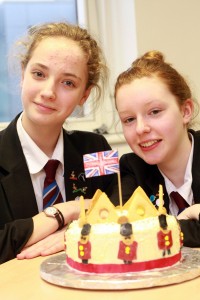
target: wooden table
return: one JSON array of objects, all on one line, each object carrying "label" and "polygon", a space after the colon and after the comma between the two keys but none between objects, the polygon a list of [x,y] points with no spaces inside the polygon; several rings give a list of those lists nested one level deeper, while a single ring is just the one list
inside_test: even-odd
[{"label": "wooden table", "polygon": [[143,289],[107,291],[101,290],[97,291],[93,290],[82,290],[62,287],[51,284],[43,280],[40,276],[40,263],[46,259],[46,257],[39,257],[31,260],[19,260],[15,259],[1,265],[0,266],[0,298],[3,300],[29,300],[33,299],[44,300],[60,300],[64,299],[77,300],[100,300],[104,299],[123,300],[170,300],[174,299],[179,300],[200,300],[200,277],[180,283],[161,287],[147,288]]}]

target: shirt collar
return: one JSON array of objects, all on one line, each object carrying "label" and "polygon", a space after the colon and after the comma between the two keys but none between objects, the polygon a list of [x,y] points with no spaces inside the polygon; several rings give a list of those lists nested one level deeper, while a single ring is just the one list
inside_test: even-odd
[{"label": "shirt collar", "polygon": [[[23,127],[22,122],[22,118],[23,112],[18,119],[17,124],[17,130],[18,134],[22,147],[26,160],[29,170],[30,174],[35,174],[42,170],[44,166],[47,162],[49,158],[36,144],[27,133]],[[64,151],[63,140],[63,131],[61,130],[57,143],[52,156],[53,157],[50,158],[59,160],[61,164],[61,169],[62,175],[64,172],[64,162],[63,155]]]},{"label": "shirt collar", "polygon": [[194,139],[192,135],[192,134],[189,133],[192,145],[189,157],[187,164],[185,173],[184,178],[184,182],[182,186],[177,189],[169,179],[160,171],[163,176],[165,181],[166,189],[169,195],[172,191],[176,191],[179,192],[184,199],[186,199],[186,201],[191,198],[191,194],[192,176],[192,165],[193,159],[194,143]]}]

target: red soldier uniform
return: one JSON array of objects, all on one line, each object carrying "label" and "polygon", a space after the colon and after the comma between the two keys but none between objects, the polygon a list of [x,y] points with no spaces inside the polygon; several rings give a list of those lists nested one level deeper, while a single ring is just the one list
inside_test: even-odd
[{"label": "red soldier uniform", "polygon": [[120,241],[118,254],[118,258],[124,260],[124,262],[129,262],[129,264],[133,260],[137,258],[136,254],[137,250],[137,246],[138,244],[135,240],[132,244],[128,245],[126,244],[122,241]]},{"label": "red soldier uniform", "polygon": [[85,261],[91,258],[91,244],[89,240],[88,242],[84,244],[79,241],[78,244],[78,255],[81,260]]},{"label": "red soldier uniform", "polygon": [[158,245],[159,249],[163,250],[163,256],[164,256],[166,251],[167,251],[169,255],[170,253],[170,249],[172,246],[173,245],[172,236],[171,230],[164,232],[161,230],[160,230],[157,235],[158,241]]},{"label": "red soldier uniform", "polygon": [[82,263],[87,264],[89,259],[91,258],[91,244],[89,240],[89,236],[91,228],[91,225],[87,223],[85,224],[84,224],[82,229],[81,232],[80,240],[78,242],[78,255],[79,257],[82,261]]}]

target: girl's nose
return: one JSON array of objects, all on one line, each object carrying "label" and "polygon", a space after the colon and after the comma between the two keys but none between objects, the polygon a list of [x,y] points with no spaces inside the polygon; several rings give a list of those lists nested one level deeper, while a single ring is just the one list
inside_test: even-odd
[{"label": "girl's nose", "polygon": [[42,97],[45,97],[43,98],[54,100],[56,98],[55,89],[54,82],[53,82],[49,80],[50,81],[46,81],[44,86],[41,92]]},{"label": "girl's nose", "polygon": [[144,118],[139,118],[137,119],[136,130],[137,134],[141,135],[141,134],[150,132],[150,127],[147,122],[146,122]]}]

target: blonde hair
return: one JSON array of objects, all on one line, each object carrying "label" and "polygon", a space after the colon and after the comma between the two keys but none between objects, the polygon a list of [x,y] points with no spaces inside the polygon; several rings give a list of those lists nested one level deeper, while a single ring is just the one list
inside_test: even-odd
[{"label": "blonde hair", "polygon": [[35,49],[40,42],[40,41],[49,37],[64,37],[72,40],[76,42],[80,47],[85,54],[87,59],[88,75],[88,80],[86,88],[91,87],[95,87],[96,90],[97,100],[99,100],[101,96],[108,78],[108,70],[104,56],[102,51],[99,45],[95,39],[90,35],[86,29],[84,29],[77,25],[73,25],[65,22],[56,22],[52,23],[46,23],[34,26],[29,28],[27,36],[24,37],[16,42],[19,50],[17,56],[19,58],[21,66],[25,69]]}]

